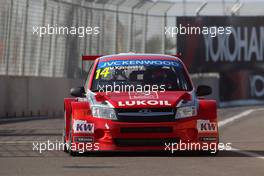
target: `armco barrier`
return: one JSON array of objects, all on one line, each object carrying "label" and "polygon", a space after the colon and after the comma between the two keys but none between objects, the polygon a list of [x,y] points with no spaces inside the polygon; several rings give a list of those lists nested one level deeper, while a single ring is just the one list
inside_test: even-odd
[{"label": "armco barrier", "polygon": [[[83,81],[79,79],[54,78],[32,77],[3,76],[2,76],[0,76],[0,117],[8,117],[35,116],[48,116],[52,117],[57,116],[63,116],[63,99],[69,96],[69,92],[70,88],[82,85]],[[195,85],[202,85],[200,84],[210,85],[213,89],[213,94],[208,97],[214,99],[219,100],[218,79],[217,75],[202,74],[204,75],[193,75],[192,77]]]}]

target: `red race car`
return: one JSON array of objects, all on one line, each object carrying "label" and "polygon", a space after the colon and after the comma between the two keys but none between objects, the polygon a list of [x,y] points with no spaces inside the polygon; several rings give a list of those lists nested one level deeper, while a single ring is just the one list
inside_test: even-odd
[{"label": "red race car", "polygon": [[213,151],[218,144],[218,134],[216,106],[216,101],[212,100],[208,100],[201,97],[211,93],[211,88],[204,85],[199,86],[195,89],[184,64],[178,57],[174,56],[155,54],[137,54],[129,53],[103,56],[83,56],[83,60],[95,60],[90,68],[84,87],[71,88],[71,95],[77,98],[64,98],[65,124],[63,139],[65,144],[64,150],[72,155],[79,153],[97,151],[149,151],[153,150],[173,152],[177,150]]}]

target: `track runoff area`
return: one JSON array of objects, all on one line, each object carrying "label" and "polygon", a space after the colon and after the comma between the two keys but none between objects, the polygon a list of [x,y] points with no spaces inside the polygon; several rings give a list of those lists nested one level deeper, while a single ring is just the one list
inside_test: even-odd
[{"label": "track runoff area", "polygon": [[25,121],[15,120],[10,122],[2,121],[0,125],[0,175],[65,175],[94,175],[98,176],[103,175],[153,175],[213,175],[264,175],[264,132],[263,128],[264,122],[264,106],[251,106],[247,107],[226,108],[218,110],[220,138],[220,142],[227,143],[231,143],[232,151],[222,151],[215,157],[188,155],[165,153],[109,153],[85,154],[78,157],[71,157],[62,151],[46,151],[40,152],[33,148],[33,142],[56,141],[61,141],[61,136],[63,125],[63,118],[53,119],[48,118],[32,119]]}]

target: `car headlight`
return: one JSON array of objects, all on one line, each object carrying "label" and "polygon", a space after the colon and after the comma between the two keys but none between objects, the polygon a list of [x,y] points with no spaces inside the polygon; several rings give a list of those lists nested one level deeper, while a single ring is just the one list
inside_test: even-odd
[{"label": "car headlight", "polygon": [[114,109],[106,106],[92,106],[92,115],[95,117],[100,118],[113,120],[117,120],[116,114]]},{"label": "car headlight", "polygon": [[194,106],[183,106],[185,107],[181,107],[177,108],[177,109],[175,117],[177,119],[185,118],[195,116],[197,115],[197,108]]}]

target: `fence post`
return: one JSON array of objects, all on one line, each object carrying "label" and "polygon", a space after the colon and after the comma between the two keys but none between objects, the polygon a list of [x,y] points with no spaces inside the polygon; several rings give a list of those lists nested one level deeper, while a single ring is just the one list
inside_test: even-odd
[{"label": "fence post", "polygon": [[120,52],[118,50],[118,39],[119,39],[118,35],[119,29],[118,31],[119,19],[119,9],[120,5],[124,3],[126,0],[124,0],[120,2],[115,6],[117,6],[116,9],[116,20],[115,27],[116,25],[115,36],[115,53],[116,53]]},{"label": "fence post", "polygon": [[105,22],[105,4],[103,4],[102,14],[103,12],[102,17],[102,26],[100,28],[100,32],[102,40],[100,41],[102,42],[101,45],[101,49],[102,49],[101,53],[98,53],[102,55],[105,53],[104,46],[105,48],[105,43],[103,42],[105,42],[104,38],[105,32],[104,28]]},{"label": "fence post", "polygon": [[[57,51],[58,35],[54,35],[53,37],[55,37],[54,42],[53,44],[56,46],[52,47],[53,49],[53,54],[51,62],[52,64],[52,77],[55,77],[55,74],[56,62],[55,62],[58,57],[56,57],[58,52]],[[57,3],[57,8],[56,6],[57,12],[57,13],[54,13],[54,17],[55,15],[56,14],[56,17],[53,18],[53,24],[54,22],[56,23],[52,25],[58,24],[57,23],[58,19],[59,19],[60,5],[61,4]]]},{"label": "fence post", "polygon": [[161,37],[162,43],[162,54],[166,53],[165,52],[166,46],[166,36],[164,30],[164,29],[167,24],[167,14],[165,11],[164,16],[163,21],[164,19],[163,24],[162,33]]},{"label": "fence post", "polygon": [[[37,60],[37,64],[36,68],[37,76],[40,76],[41,70],[40,72],[41,68],[41,60],[43,52],[42,48],[43,46],[43,37],[41,37],[40,40],[40,53],[38,58],[36,58]],[[43,11],[42,22],[42,26],[46,25],[45,24],[46,16],[47,0],[46,0],[44,1],[43,2]]]},{"label": "fence post", "polygon": [[162,29],[162,37],[163,43],[162,41],[163,45],[163,54],[166,54],[167,45],[166,40],[167,42],[167,38],[165,34],[165,30],[164,30],[167,25],[168,13],[168,12],[175,4],[175,3],[168,8],[166,10],[164,14],[164,25]]},{"label": "fence post", "polygon": [[[92,35],[89,35],[89,47],[88,45],[89,49],[89,55],[92,55]],[[89,22],[90,26],[93,26],[93,10],[94,4],[92,4],[92,6],[90,10],[91,10],[90,19],[90,24]]]},{"label": "fence post", "polygon": [[21,60],[22,66],[22,73],[23,77],[25,73],[24,74],[25,70],[25,60],[26,50],[27,36],[28,16],[29,0],[27,0],[26,3],[26,14],[25,21],[24,32],[23,36],[24,35],[23,50],[23,55]]},{"label": "fence post", "polygon": [[11,7],[9,11],[7,26],[8,26],[7,29],[8,33],[7,31],[7,48],[6,50],[8,51],[5,51],[6,55],[6,67],[5,74],[8,75],[9,70],[8,66],[9,68],[9,57],[10,53],[11,37],[11,33],[12,29],[11,31],[12,21],[13,5],[13,3],[14,5],[13,0],[11,0]]},{"label": "fence post", "polygon": [[151,6],[146,10],[145,19],[145,26],[143,34],[144,35],[143,38],[143,50],[146,54],[146,43],[147,39],[148,25],[148,18],[149,12],[158,2],[157,0],[156,2],[151,5],[153,6]]},{"label": "fence post", "polygon": [[[179,34],[176,34],[175,41],[176,54],[177,53],[178,53],[177,39],[178,35]],[[177,26],[177,16],[175,16],[175,26]]]},{"label": "fence post", "polygon": [[[86,55],[87,51],[87,35],[85,35],[84,38],[84,55]],[[89,26],[88,25],[87,18],[88,20],[87,16],[88,18],[88,12],[86,11],[88,11],[85,7],[85,20],[84,18],[85,22],[85,27]]]},{"label": "fence post", "polygon": [[133,46],[134,42],[134,32],[133,34],[134,30],[133,32],[134,27],[133,29],[134,23],[134,11],[137,6],[141,3],[143,2],[140,1],[134,5],[131,10],[130,27],[129,29],[131,30],[129,31],[130,33],[128,41],[129,43],[129,50],[133,52],[134,50],[134,44]]}]

